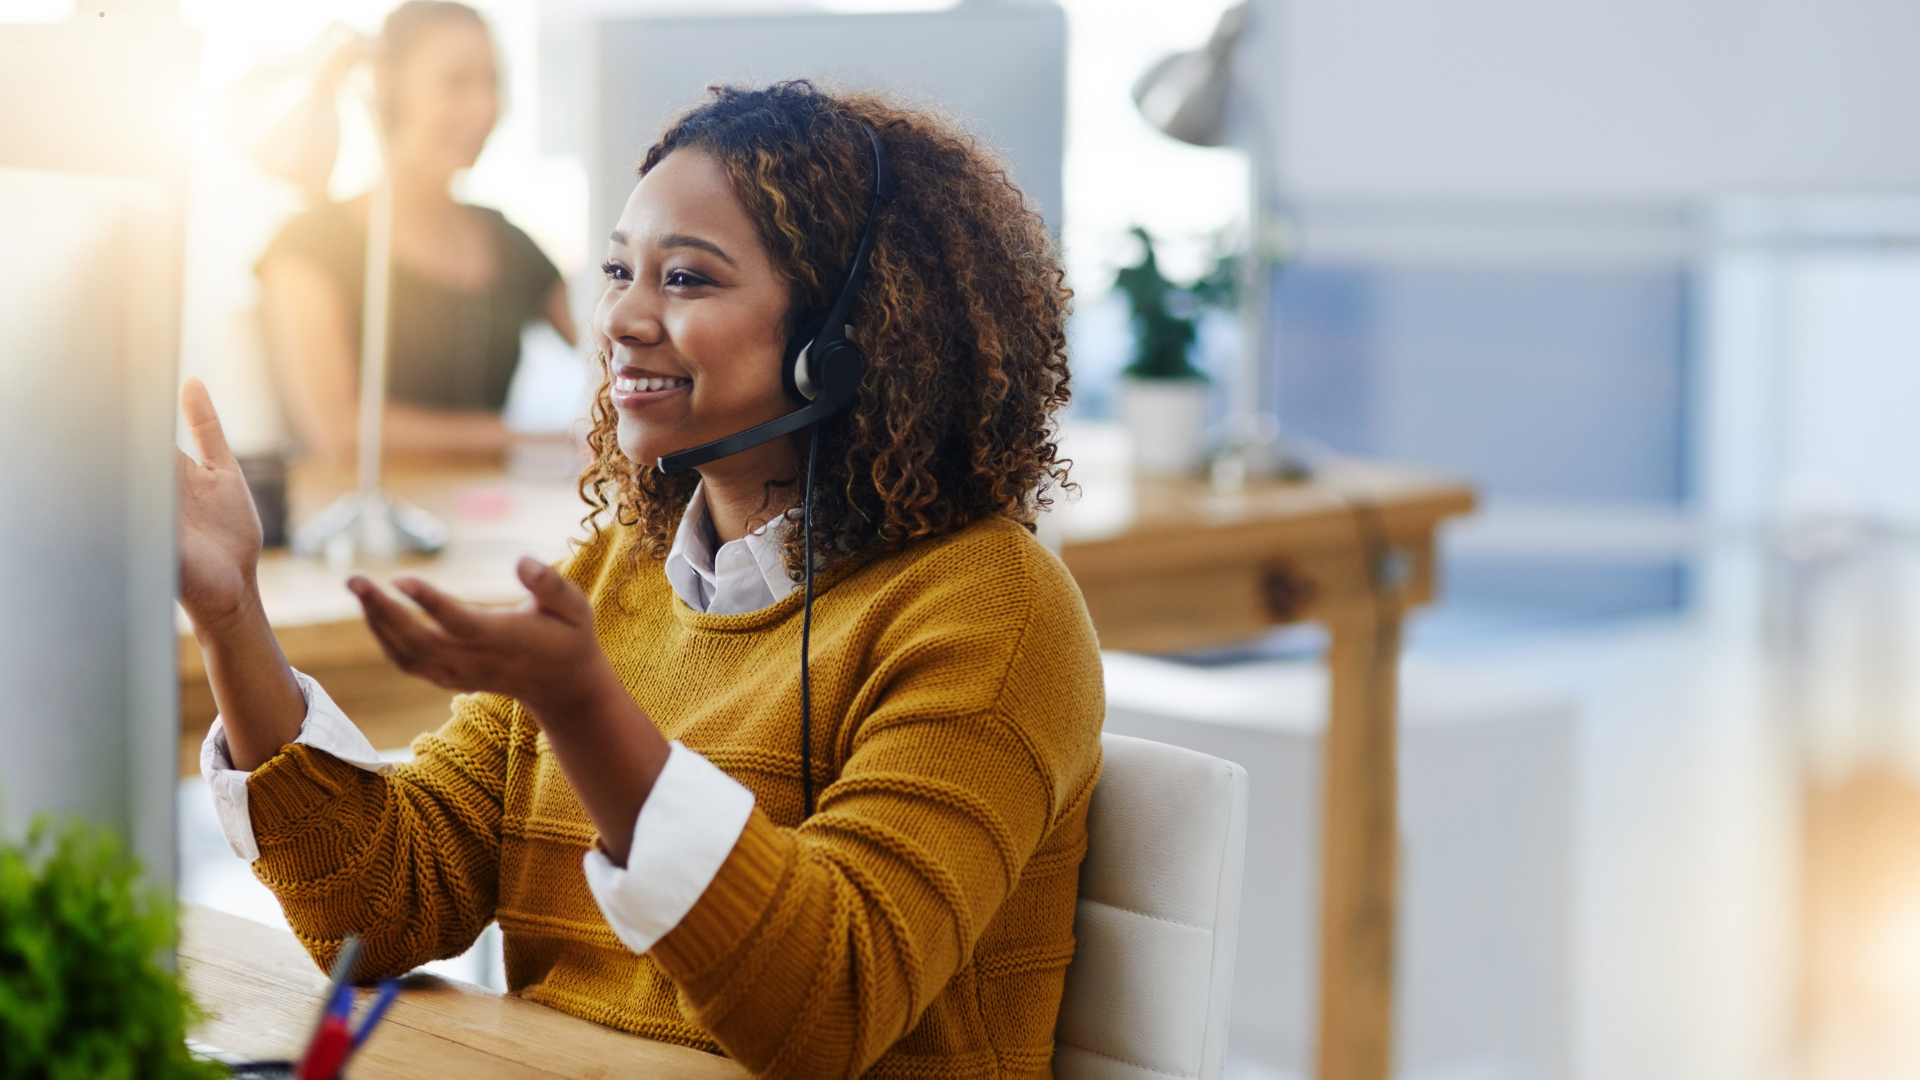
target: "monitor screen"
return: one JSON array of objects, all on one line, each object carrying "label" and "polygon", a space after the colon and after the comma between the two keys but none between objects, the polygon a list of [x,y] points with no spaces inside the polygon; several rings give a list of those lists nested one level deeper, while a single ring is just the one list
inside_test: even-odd
[{"label": "monitor screen", "polygon": [[1065,113],[1066,21],[1061,9],[1049,3],[963,5],[935,12],[868,14],[799,13],[610,19],[600,25],[590,238],[599,251],[633,187],[640,158],[672,117],[705,99],[705,88],[716,83],[759,85],[782,79],[809,77],[830,88],[876,89],[949,112],[1009,161],[1017,181],[1056,233],[1060,230]]},{"label": "monitor screen", "polygon": [[164,887],[173,879],[173,786],[177,769],[178,685],[174,615],[173,422],[179,273],[168,192],[155,182],[0,167],[0,508],[0,819],[7,832],[18,835],[37,810],[76,814],[111,826],[127,838],[153,884]]}]

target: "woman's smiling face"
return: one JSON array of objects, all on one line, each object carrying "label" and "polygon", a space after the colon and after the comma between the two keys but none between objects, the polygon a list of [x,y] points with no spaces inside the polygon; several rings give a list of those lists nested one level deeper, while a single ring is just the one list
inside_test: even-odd
[{"label": "woman's smiling face", "polygon": [[[787,282],[774,266],[717,159],[697,148],[682,148],[662,160],[635,186],[611,238],[604,291],[593,324],[605,352],[621,450],[632,461],[651,464],[663,455],[718,439],[787,413],[794,407],[784,393],[780,368],[789,295]],[[789,454],[783,439],[767,450]],[[713,464],[722,468],[749,452]]]}]

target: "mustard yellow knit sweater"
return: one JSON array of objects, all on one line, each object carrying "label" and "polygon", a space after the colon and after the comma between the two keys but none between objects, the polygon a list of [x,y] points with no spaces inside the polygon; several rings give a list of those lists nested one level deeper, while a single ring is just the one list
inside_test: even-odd
[{"label": "mustard yellow knit sweater", "polygon": [[607,926],[585,883],[581,859],[596,835],[535,723],[514,700],[484,694],[456,697],[448,724],[414,742],[415,761],[383,777],[293,744],[251,775],[248,802],[261,856],[255,866],[313,956],[324,965],[350,930],[367,939],[361,973],[396,972],[465,951],[491,919],[502,925],[508,983],[515,993],[615,1028],[730,1055],[758,1074],[786,1076],[1047,1076],[1071,935],[1087,805],[1099,769],[1103,692],[1095,636],[1067,570],[1015,523],[989,519],[954,534],[839,567],[816,582],[812,655],[816,814],[802,825],[798,741],[800,592],[758,613],[699,615],[676,598],[656,561],[629,562],[627,530],[605,530],[562,567],[594,600],[599,638],[626,687],[667,737],[683,741],[754,792],[758,805],[717,877],[684,920],[645,956],[630,953]]}]

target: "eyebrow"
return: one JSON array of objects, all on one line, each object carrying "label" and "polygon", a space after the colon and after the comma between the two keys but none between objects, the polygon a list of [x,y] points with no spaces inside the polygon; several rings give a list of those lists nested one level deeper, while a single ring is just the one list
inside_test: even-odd
[{"label": "eyebrow", "polygon": [[[670,234],[661,238],[656,246],[663,250],[686,247],[706,251],[721,259],[730,265],[735,265],[733,260],[719,246],[700,238],[683,234]],[[610,240],[617,246],[628,246],[629,236],[621,230],[615,230],[610,233]]]},{"label": "eyebrow", "polygon": [[733,261],[719,246],[700,238],[682,234],[671,234],[661,238],[656,246],[662,250],[687,247],[705,251],[721,259],[730,265],[734,265]]}]

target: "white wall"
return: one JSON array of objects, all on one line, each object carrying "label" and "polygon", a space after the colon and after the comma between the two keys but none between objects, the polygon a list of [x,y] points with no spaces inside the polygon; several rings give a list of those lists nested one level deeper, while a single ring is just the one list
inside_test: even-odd
[{"label": "white wall", "polygon": [[1920,66],[1913,58],[1920,31],[1920,5],[1892,0],[1256,0],[1258,15],[1253,54],[1284,187],[1303,198],[1671,200],[1730,191],[1876,187],[1920,184]]},{"label": "white wall", "polygon": [[1726,526],[1752,531],[1777,514],[1836,514],[1920,528],[1920,425],[1914,422],[1916,395],[1920,395],[1920,259],[1912,244],[1920,234],[1920,197],[1727,200],[1705,215],[1710,243],[1702,274],[1702,409],[1698,455],[1706,507]]}]

